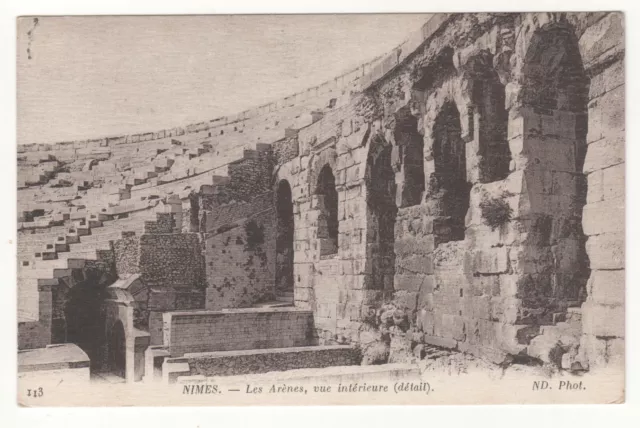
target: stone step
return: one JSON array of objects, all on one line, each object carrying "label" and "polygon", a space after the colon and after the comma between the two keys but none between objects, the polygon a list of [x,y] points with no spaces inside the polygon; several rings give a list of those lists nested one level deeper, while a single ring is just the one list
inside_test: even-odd
[{"label": "stone step", "polygon": [[71,244],[69,251],[74,252],[84,252],[90,250],[111,250],[111,240],[97,240],[91,241],[82,242],[75,244]]},{"label": "stone step", "polygon": [[19,271],[19,279],[42,279],[53,278],[53,270],[45,268],[38,268],[36,269],[25,269]]},{"label": "stone step", "polygon": [[78,233],[69,233],[63,237],[66,243],[67,244],[71,244],[80,242],[80,237],[76,234]]},{"label": "stone step", "polygon": [[63,260],[79,259],[86,260],[98,260],[97,250],[93,249],[81,251],[72,251],[60,254],[58,259]]},{"label": "stone step", "polygon": [[[108,228],[102,228],[97,230],[101,231],[100,232],[92,230],[91,234],[83,237],[80,241],[81,243],[85,242],[102,241],[114,241],[122,238],[122,231],[116,229]],[[102,230],[101,229],[106,229]]]},{"label": "stone step", "polygon": [[259,308],[271,308],[286,307],[293,306],[293,300],[289,301],[283,301],[277,300],[275,301],[270,301],[254,304],[254,307]]},{"label": "stone step", "polygon": [[313,346],[281,348],[257,349],[195,353],[188,353],[182,357],[166,359],[163,364],[163,381],[170,383],[176,382],[178,376],[191,376],[195,375],[224,377],[225,376],[244,375],[296,369],[321,368],[336,366],[346,366],[359,365],[359,353],[356,348],[348,345],[318,345]]}]

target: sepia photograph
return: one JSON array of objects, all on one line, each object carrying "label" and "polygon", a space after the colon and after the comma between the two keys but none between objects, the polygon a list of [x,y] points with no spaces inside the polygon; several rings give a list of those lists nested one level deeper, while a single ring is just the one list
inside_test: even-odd
[{"label": "sepia photograph", "polygon": [[70,16],[21,16],[16,19],[17,139],[17,351],[17,402],[22,406],[165,406],[596,403],[625,403],[625,13],[616,11],[373,14]]}]

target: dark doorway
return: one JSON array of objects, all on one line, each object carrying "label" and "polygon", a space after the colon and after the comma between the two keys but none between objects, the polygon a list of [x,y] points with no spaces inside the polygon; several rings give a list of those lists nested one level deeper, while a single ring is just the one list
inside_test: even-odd
[{"label": "dark doorway", "polygon": [[294,229],[293,206],[291,188],[287,180],[280,180],[276,193],[277,232],[276,241],[276,291],[280,293],[293,291],[293,277]]},{"label": "dark doorway", "polygon": [[75,285],[67,294],[67,300],[65,305],[66,333],[66,338],[67,342],[74,343],[86,352],[91,362],[92,371],[100,367],[100,350],[105,340],[104,329],[104,317],[102,309],[102,303],[104,299],[102,288],[96,282],[89,280],[85,280]]},{"label": "dark doorway", "polygon": [[465,143],[461,136],[460,114],[454,102],[449,101],[444,104],[436,117],[433,129],[433,152],[435,167],[435,179],[434,186],[441,199],[439,216],[445,217],[446,223],[436,238],[438,243],[459,240],[463,240],[465,235],[465,217],[469,207],[470,191],[470,186],[466,179],[466,151]]},{"label": "dark doorway", "polygon": [[395,175],[391,163],[391,145],[381,139],[373,141],[368,155],[366,180],[367,184],[367,247],[368,257],[371,267],[371,282],[370,289],[383,290],[386,284],[388,289],[392,290],[393,280],[395,269],[395,253],[394,249],[395,237],[395,223],[398,210],[395,201],[396,194]]},{"label": "dark doorway", "polygon": [[111,336],[109,342],[109,364],[111,372],[116,375],[124,378],[126,371],[126,343],[124,327],[121,321],[117,321],[114,325],[111,331]]},{"label": "dark doorway", "polygon": [[316,191],[316,195],[320,196],[318,204],[321,211],[318,220],[318,232],[317,237],[319,238],[321,247],[320,251],[321,257],[338,253],[338,230],[339,226],[338,213],[338,196],[335,184],[335,178],[330,165],[325,165],[320,172]]},{"label": "dark doorway", "polygon": [[400,207],[407,207],[420,204],[425,188],[424,161],[424,141],[422,136],[418,131],[417,118],[412,115],[409,107],[404,107],[395,114],[396,125],[394,131],[394,137],[400,153],[404,178],[401,190],[401,198]]}]

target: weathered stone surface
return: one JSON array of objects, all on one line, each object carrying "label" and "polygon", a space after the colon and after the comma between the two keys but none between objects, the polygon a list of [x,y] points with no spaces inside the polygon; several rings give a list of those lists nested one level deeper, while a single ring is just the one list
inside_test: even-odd
[{"label": "weathered stone surface", "polygon": [[613,200],[617,198],[624,198],[625,194],[625,164],[621,164],[602,170],[603,178],[603,200]]},{"label": "weathered stone surface", "polygon": [[624,139],[620,138],[611,140],[603,139],[589,144],[587,151],[586,157],[584,162],[583,171],[588,174],[598,170],[623,163],[625,158],[625,144]]},{"label": "weathered stone surface", "polygon": [[389,356],[388,363],[407,363],[412,362],[416,359],[411,350],[411,341],[404,335],[400,335],[392,334],[391,338]]},{"label": "weathered stone surface", "polygon": [[443,338],[425,334],[423,338],[424,342],[428,344],[444,348],[451,349],[457,349],[458,343],[456,340],[452,339]]},{"label": "weathered stone surface", "polygon": [[477,250],[474,254],[474,272],[485,274],[492,274],[505,273],[508,268],[509,259],[508,254],[508,248],[504,247],[500,248],[490,248]]},{"label": "weathered stone surface", "polygon": [[613,13],[608,15],[586,30],[580,39],[579,43],[583,62],[589,66],[597,62],[603,55],[614,55],[616,51],[620,51],[624,49],[624,15],[621,13]]},{"label": "weathered stone surface", "polygon": [[591,300],[595,303],[607,305],[623,305],[625,300],[625,270],[593,270],[587,284],[587,289]]},{"label": "weathered stone surface", "polygon": [[591,101],[589,105],[589,124],[587,136],[587,142],[592,143],[604,139],[610,141],[620,140],[624,138],[625,123],[624,104],[625,86],[620,86]]},{"label": "weathered stone surface", "polygon": [[625,258],[625,245],[624,234],[616,233],[601,234],[603,235],[590,236],[587,241],[586,248],[592,269],[623,269]]},{"label": "weathered stone surface", "polygon": [[624,306],[618,305],[600,304],[588,301],[582,305],[583,313],[583,333],[595,336],[610,337],[625,337],[625,317]]},{"label": "weathered stone surface", "polygon": [[624,199],[610,199],[585,205],[583,212],[583,229],[585,234],[589,236],[594,235],[598,235],[608,233],[619,233],[624,232],[625,220],[625,206]]},{"label": "weathered stone surface", "polygon": [[[151,289],[146,303],[153,341],[162,330],[162,311],[199,306],[206,287],[206,308],[225,308],[263,304],[292,304],[313,311],[313,331],[304,339],[324,343],[360,342],[368,365],[416,358],[409,345],[417,339],[400,335],[415,328],[426,343],[471,352],[497,363],[509,362],[508,354],[524,353],[569,368],[580,359],[563,335],[534,334],[537,327],[570,318],[567,306],[583,303],[585,364],[607,364],[621,357],[624,313],[624,62],[623,15],[616,13],[555,15],[542,13],[509,15],[489,14],[434,17],[407,45],[328,83],[260,108],[185,127],[60,145],[55,149],[34,145],[19,149],[21,225],[25,230],[53,230],[53,224],[90,219],[74,231],[75,244],[100,248],[98,226],[146,233],[107,242],[99,261],[105,273],[140,274]],[[242,319],[229,328],[238,336],[222,340],[254,340],[257,347],[301,331],[286,320],[266,332]],[[286,180],[289,185],[293,244],[285,250],[279,244],[283,229],[273,184]],[[20,325],[21,346],[39,346],[51,341],[50,327]],[[501,226],[488,226],[481,203],[488,200],[502,201],[511,212]],[[62,308],[45,289],[31,293],[42,305],[30,305],[45,322]],[[44,256],[30,241],[38,241],[21,230],[18,252],[39,257],[33,272]],[[200,331],[205,323],[195,323],[179,335],[194,343],[193,330],[208,337],[221,331]],[[335,205],[320,185],[321,170],[332,172],[326,186],[337,194]],[[55,268],[61,282],[72,275],[76,254],[69,265]],[[56,208],[51,213],[23,202],[35,200]],[[284,265],[294,270],[286,288],[280,274]],[[66,246],[57,245],[44,258],[59,258]],[[133,222],[152,211],[166,210],[160,217]],[[168,194],[174,198],[171,206],[151,202]],[[584,62],[568,68],[565,53]],[[36,278],[31,285],[56,283],[49,278]],[[66,183],[77,183],[81,187],[51,190]],[[250,219],[258,227],[245,229]]]}]

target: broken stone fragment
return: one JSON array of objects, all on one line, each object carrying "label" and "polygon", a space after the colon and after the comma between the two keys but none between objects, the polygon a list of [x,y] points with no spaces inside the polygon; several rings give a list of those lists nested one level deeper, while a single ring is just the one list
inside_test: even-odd
[{"label": "broken stone fragment", "polygon": [[389,358],[390,348],[387,344],[381,341],[376,341],[367,346],[363,350],[363,357],[361,365],[376,365],[388,363],[387,362]]}]

